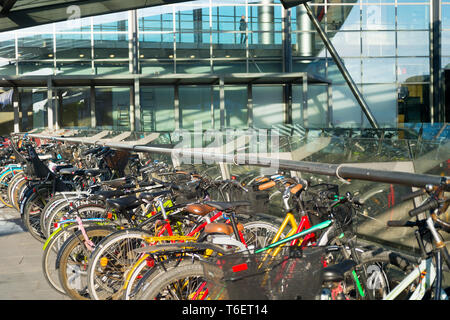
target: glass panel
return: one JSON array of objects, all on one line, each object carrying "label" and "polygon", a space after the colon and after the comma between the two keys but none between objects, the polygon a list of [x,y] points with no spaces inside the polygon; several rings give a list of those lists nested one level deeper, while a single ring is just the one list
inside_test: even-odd
[{"label": "glass panel", "polygon": [[42,34],[28,35],[18,34],[18,51],[19,59],[24,60],[36,60],[53,59],[53,34]]},{"label": "glass panel", "polygon": [[22,88],[23,89],[19,89],[20,99],[20,109],[22,117],[22,121],[21,128],[22,131],[28,131],[34,128],[42,128],[47,126],[47,90],[43,88],[26,89]]},{"label": "glass panel", "polygon": [[327,12],[327,24],[328,30],[360,30],[360,6],[337,6],[333,5],[328,7]]},{"label": "glass panel", "polygon": [[274,125],[282,124],[284,120],[283,86],[253,86],[253,126],[256,128],[270,128]]},{"label": "glass panel", "polygon": [[101,31],[116,32],[126,32],[128,29],[128,11],[124,11],[126,12],[121,12],[104,15],[93,17],[93,26],[94,32],[98,31],[103,32]]},{"label": "glass panel", "polygon": [[378,31],[374,32],[369,31],[365,32],[362,32],[362,56],[395,56],[395,32],[388,32]]},{"label": "glass panel", "polygon": [[398,94],[398,106],[399,120],[401,119],[405,122],[413,122],[425,123],[430,122],[429,99],[429,85],[425,84],[404,84],[399,87]]},{"label": "glass panel", "polygon": [[442,29],[450,29],[450,4],[443,4],[441,5],[442,23]]},{"label": "glass panel", "polygon": [[59,74],[70,75],[74,75],[81,74],[79,75],[92,74],[93,72],[91,62],[57,62],[56,73]]},{"label": "glass panel", "polygon": [[125,74],[129,73],[129,66],[128,62],[110,62],[96,61],[94,65],[94,72],[99,75],[101,74],[106,75],[110,74],[111,75],[121,74]]},{"label": "glass panel", "polygon": [[327,87],[322,85],[308,85],[308,103],[307,112],[308,126],[311,127],[321,128],[326,126],[327,112],[328,112],[327,103]]},{"label": "glass panel", "polygon": [[73,19],[68,19],[68,20],[55,23],[55,31],[58,32],[90,32],[91,30],[91,17],[85,17],[87,18]]},{"label": "glass panel", "polygon": [[91,126],[90,95],[90,88],[60,88],[57,93],[59,101],[61,102],[59,115],[60,117],[59,122],[61,126],[65,128],[70,127],[84,127],[86,128]]},{"label": "glass panel", "polygon": [[361,122],[362,112],[360,107],[354,96],[348,86],[333,85],[332,92],[332,122],[335,126],[340,127],[356,127],[360,126]]},{"label": "glass panel", "polygon": [[392,5],[369,4],[362,7],[362,30],[391,30],[395,29],[395,7]]},{"label": "glass panel", "polygon": [[[247,127],[248,114],[247,109],[247,86],[225,86],[225,127],[230,128],[243,128]],[[220,121],[219,124],[220,127]]]},{"label": "glass panel", "polygon": [[174,66],[173,62],[169,61],[163,61],[165,62],[159,61],[145,62],[141,61],[141,65],[142,74],[170,74],[174,72]]},{"label": "glass panel", "polygon": [[402,29],[410,30],[417,29],[424,29],[429,30],[429,24],[430,20],[429,5],[399,5],[397,9],[397,28],[401,30]]},{"label": "glass panel", "polygon": [[69,34],[56,34],[56,51],[57,59],[91,59],[91,37],[89,33],[71,33]]},{"label": "glass panel", "polygon": [[174,54],[173,45],[173,33],[156,34],[156,33],[151,34],[147,33],[141,33],[139,36],[139,51],[141,59],[145,58],[155,59],[153,58],[164,59],[172,59]]},{"label": "glass panel", "polygon": [[[343,60],[344,64],[350,75],[355,83],[361,83],[361,59],[344,58]],[[347,84],[341,72],[337,67],[337,66],[332,59],[329,59],[328,74],[328,80],[331,80],[333,84],[342,85]]]},{"label": "glass panel", "polygon": [[176,72],[179,73],[192,73],[196,74],[201,73],[211,73],[211,69],[209,60],[203,61],[199,61],[195,60],[189,61],[187,60],[183,61],[179,61],[177,60],[176,68]]},{"label": "glass panel", "polygon": [[24,75],[53,75],[54,73],[54,67],[53,62],[35,62],[21,61],[19,64],[19,74]]},{"label": "glass panel", "polygon": [[422,82],[429,81],[430,69],[429,58],[398,58],[398,82]]},{"label": "glass panel", "polygon": [[108,59],[129,58],[129,52],[128,35],[124,33],[94,33],[94,57],[97,59]]},{"label": "glass panel", "polygon": [[387,83],[396,81],[396,77],[395,58],[366,58],[362,60],[362,83]]},{"label": "glass panel", "polygon": [[[396,127],[397,121],[397,89],[395,84],[387,84],[385,85],[362,85],[362,91],[364,96],[374,116],[378,123],[382,127]],[[366,116],[363,117],[364,121],[363,126],[366,127],[371,125],[368,122]]]},{"label": "glass panel", "polygon": [[246,61],[229,61],[229,62],[224,60],[222,61],[215,60],[213,63],[213,73],[218,74],[240,73],[245,73],[246,71]]},{"label": "glass panel", "polygon": [[143,131],[172,131],[175,129],[174,106],[174,91],[173,87],[141,87],[140,93],[141,103],[141,125]]},{"label": "glass panel", "polygon": [[399,31],[397,34],[398,40],[397,38],[398,46],[398,56],[429,56],[429,52],[430,36],[429,32],[425,31]]},{"label": "glass panel", "polygon": [[361,32],[339,32],[337,33],[328,33],[328,35],[331,40],[333,45],[341,57],[359,57],[361,54]]},{"label": "glass panel", "polygon": [[202,129],[211,128],[211,122],[212,118],[211,109],[211,87],[199,86],[197,87],[179,87],[179,103],[182,116],[182,128],[190,130],[196,129],[200,130],[200,125]]},{"label": "glass panel", "polygon": [[15,47],[15,37],[13,32],[3,32],[5,33],[0,33],[0,57],[2,62],[5,59],[14,59],[16,58]]},{"label": "glass panel", "polygon": [[272,73],[270,72],[278,73],[282,72],[282,64],[281,60],[275,61],[268,61],[253,59],[252,58],[249,62],[249,68],[248,72],[251,73]]},{"label": "glass panel", "polygon": [[441,34],[441,51],[443,56],[450,56],[450,31],[442,31]]},{"label": "glass panel", "polygon": [[130,121],[129,117],[130,101],[130,88],[96,88],[96,96],[95,100],[96,106],[96,115],[97,127],[104,129],[125,130],[130,130]]}]

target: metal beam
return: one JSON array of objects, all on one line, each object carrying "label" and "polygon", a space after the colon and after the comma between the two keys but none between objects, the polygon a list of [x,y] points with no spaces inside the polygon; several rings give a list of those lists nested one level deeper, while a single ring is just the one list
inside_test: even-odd
[{"label": "metal beam", "polygon": [[351,91],[358,102],[362,110],[366,116],[369,122],[373,128],[377,129],[379,128],[378,124],[369,107],[363,96],[359,90],[338,54],[328,37],[322,28],[319,22],[312,11],[310,7],[307,3],[302,4],[306,9],[306,11],[312,22],[317,32],[322,39],[325,45],[328,50],[341,73],[349,86]]},{"label": "metal beam", "polygon": [[15,4],[16,4],[17,0],[3,0],[1,3],[2,9],[0,12],[0,16],[4,16],[8,15],[8,14]]}]

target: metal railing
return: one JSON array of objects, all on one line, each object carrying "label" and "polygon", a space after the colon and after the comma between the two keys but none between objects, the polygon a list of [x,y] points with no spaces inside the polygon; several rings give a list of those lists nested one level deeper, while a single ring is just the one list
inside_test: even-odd
[{"label": "metal railing", "polygon": [[203,151],[192,151],[192,149],[155,147],[144,145],[139,145],[128,142],[110,142],[107,140],[89,140],[89,138],[80,138],[51,136],[39,134],[17,133],[13,133],[13,135],[27,135],[30,137],[46,140],[50,140],[89,145],[96,145],[137,152],[150,153],[156,153],[170,155],[173,159],[190,157],[199,160],[224,164],[247,165],[263,167],[276,167],[282,170],[296,171],[335,177],[339,179],[353,179],[393,184],[397,184],[420,188],[424,188],[427,185],[446,185],[445,190],[450,191],[450,177],[436,175],[412,173],[399,171],[379,170],[368,168],[355,167],[350,165],[321,163],[304,161],[287,160],[248,154],[230,154],[218,153],[214,151],[207,152]]}]

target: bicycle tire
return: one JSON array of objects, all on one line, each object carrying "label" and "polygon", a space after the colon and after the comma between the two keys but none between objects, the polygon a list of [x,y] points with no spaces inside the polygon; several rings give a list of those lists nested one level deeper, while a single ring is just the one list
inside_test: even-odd
[{"label": "bicycle tire", "polygon": [[56,264],[58,253],[61,248],[66,240],[71,236],[70,232],[78,228],[78,225],[67,226],[65,229],[59,229],[53,233],[46,243],[44,247],[44,251],[41,264],[44,276],[49,285],[59,293],[66,294],[65,290],[62,287],[59,280],[58,267]]},{"label": "bicycle tire", "polygon": [[37,240],[41,242],[45,242],[45,238],[41,231],[40,222],[40,216],[44,207],[50,196],[51,191],[47,188],[40,188],[30,196],[24,209],[23,221],[29,233]]},{"label": "bicycle tire", "polygon": [[[90,300],[90,295],[88,289],[85,272],[89,263],[90,252],[84,243],[84,239],[81,231],[79,230],[69,238],[65,242],[61,248],[59,254],[59,259],[58,272],[61,285],[64,290],[69,297],[75,300]],[[116,230],[115,228],[104,226],[91,226],[84,229],[89,239],[96,245],[104,238]]]},{"label": "bicycle tire", "polygon": [[[208,288],[208,284],[215,284],[217,280],[217,275],[222,274],[219,267],[210,265],[208,268],[210,272],[205,272],[204,266],[202,262],[196,260],[191,263],[182,265],[165,272],[159,273],[142,293],[139,297],[140,300],[192,300],[189,298],[204,298],[205,288]],[[226,290],[220,297],[223,300],[227,300]],[[188,285],[180,286],[182,285],[175,286],[173,284],[182,282]],[[213,299],[216,297],[208,295],[207,299]],[[171,288],[177,287],[178,292],[176,292]]]},{"label": "bicycle tire", "polygon": [[[90,261],[87,272],[88,289],[93,300],[104,300],[113,298],[116,293],[120,291],[123,285],[123,273],[137,261],[139,255],[135,254],[133,250],[146,244],[143,236],[152,236],[152,233],[139,229],[126,229],[115,232],[100,242],[90,257]],[[107,259],[107,264],[103,267],[105,259]]]},{"label": "bicycle tire", "polygon": [[67,218],[79,216],[82,218],[91,217],[87,214],[79,214],[84,212],[89,211],[86,207],[93,208],[91,209],[97,212],[99,216],[105,214],[106,210],[104,206],[91,204],[88,203],[79,205],[74,208],[71,207],[69,202],[63,202],[53,209],[52,211],[44,222],[43,226],[41,226],[44,236],[47,237],[56,229],[55,225],[65,214]]}]

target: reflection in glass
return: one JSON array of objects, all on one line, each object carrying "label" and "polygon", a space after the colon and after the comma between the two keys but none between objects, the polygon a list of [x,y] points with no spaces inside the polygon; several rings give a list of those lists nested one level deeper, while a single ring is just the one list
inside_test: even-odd
[{"label": "reflection in glass", "polygon": [[395,56],[395,32],[386,31],[367,31],[362,33],[362,56]]},{"label": "reflection in glass", "polygon": [[283,86],[253,86],[253,126],[256,128],[270,128],[274,125],[282,124],[284,120]]},{"label": "reflection in glass", "polygon": [[164,131],[172,132],[175,128],[174,111],[174,91],[173,87],[146,87],[142,86],[140,90],[141,102],[141,125],[142,131],[155,131],[159,132]]},{"label": "reflection in glass", "polygon": [[211,88],[208,86],[199,86],[191,87],[181,86],[179,89],[179,103],[181,112],[182,126],[183,129],[193,130],[195,128],[200,129],[199,127],[206,129],[211,128],[211,122],[212,118],[211,109]]},{"label": "reflection in glass", "polygon": [[411,123],[418,122],[425,123],[430,122],[429,97],[429,85],[425,84],[416,84],[413,83],[409,84],[404,84],[399,87],[398,92],[398,106],[399,122]]},{"label": "reflection in glass", "polygon": [[392,83],[396,81],[396,77],[395,58],[364,58],[362,61],[362,83]]},{"label": "reflection in glass", "polygon": [[430,70],[429,59],[427,58],[398,58],[398,63],[397,76],[399,82],[422,82],[429,81]]},{"label": "reflection in glass", "polygon": [[125,130],[130,130],[130,119],[129,115],[130,105],[130,88],[97,88],[95,90],[95,114],[98,128],[106,129]]},{"label": "reflection in glass", "polygon": [[398,56],[428,56],[430,43],[429,36],[429,32],[425,31],[398,31],[397,34]]},{"label": "reflection in glass", "polygon": [[63,127],[82,127],[87,128],[91,126],[90,94],[90,88],[58,88],[56,95],[60,103],[59,106],[60,110],[59,115],[59,124]]}]

